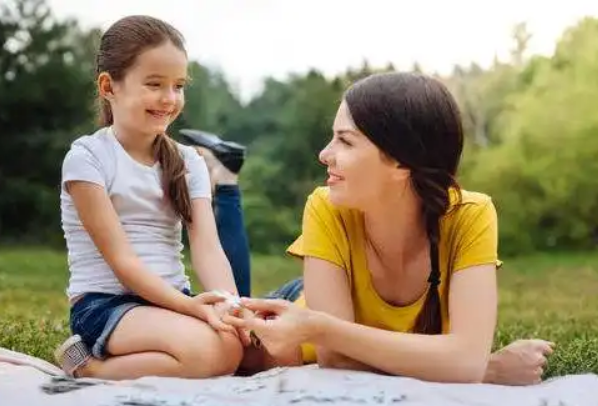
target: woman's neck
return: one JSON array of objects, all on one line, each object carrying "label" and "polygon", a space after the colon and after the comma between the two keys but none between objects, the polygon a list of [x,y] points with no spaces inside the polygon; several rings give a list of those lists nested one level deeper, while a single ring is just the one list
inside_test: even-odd
[{"label": "woman's neck", "polygon": [[410,260],[413,256],[417,256],[428,243],[427,235],[419,198],[411,188],[406,187],[402,193],[397,193],[385,199],[380,201],[364,212],[364,218],[366,239],[377,255],[391,261],[398,266]]}]

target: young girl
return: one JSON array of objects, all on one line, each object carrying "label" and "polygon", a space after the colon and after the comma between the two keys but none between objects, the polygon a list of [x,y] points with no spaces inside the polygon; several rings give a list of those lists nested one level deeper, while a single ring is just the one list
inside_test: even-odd
[{"label": "young girl", "polygon": [[166,135],[166,130],[183,109],[187,70],[187,58],[181,34],[166,22],[147,16],[129,16],[118,21],[103,34],[97,59],[97,85],[100,98],[102,128],[92,135],[81,137],[74,142],[63,163],[61,202],[62,222],[68,250],[70,281],[67,292],[71,304],[70,323],[74,335],[55,352],[58,361],[66,373],[77,376],[110,379],[131,379],[143,376],[207,377],[233,373],[241,360],[243,349],[237,330],[219,320],[230,308],[216,293],[208,293],[192,296],[182,261],[181,227],[186,225],[189,237],[192,263],[202,285],[207,291],[220,290],[237,293],[230,267],[218,239],[211,204],[210,181],[205,162],[192,148],[179,145]]}]

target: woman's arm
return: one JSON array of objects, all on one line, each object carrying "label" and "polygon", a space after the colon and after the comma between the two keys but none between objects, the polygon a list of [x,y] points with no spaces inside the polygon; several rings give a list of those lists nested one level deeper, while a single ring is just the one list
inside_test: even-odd
[{"label": "woman's arm", "polygon": [[185,314],[196,314],[192,300],[174,288],[157,275],[149,271],[135,253],[121,225],[117,215],[104,187],[87,181],[69,181],[66,186],[74,204],[81,222],[105,260],[121,283],[143,298],[160,306]]},{"label": "woman's arm", "polygon": [[[346,271],[331,262],[312,257],[303,258],[304,266],[304,281],[307,306],[311,309],[321,311],[349,322],[354,322],[354,316],[353,305]],[[375,368],[334,351],[328,346],[316,345],[317,362],[320,367],[357,370],[374,371]]]},{"label": "woman's arm", "polygon": [[225,254],[219,241],[212,208],[209,199],[203,198],[192,199],[192,223],[188,225],[188,232],[191,251],[191,258],[194,269],[200,282],[205,290],[225,290],[234,294],[238,294],[230,264]]},{"label": "woman's arm", "polygon": [[333,348],[340,353],[390,374],[408,376],[424,380],[444,382],[481,382],[484,377],[491,349],[496,322],[497,300],[495,264],[472,267],[459,272],[452,277],[449,302],[451,328],[449,333],[444,335],[427,335],[392,332],[359,325],[324,312],[317,312],[310,320],[307,333],[308,341],[314,342],[318,347]]}]

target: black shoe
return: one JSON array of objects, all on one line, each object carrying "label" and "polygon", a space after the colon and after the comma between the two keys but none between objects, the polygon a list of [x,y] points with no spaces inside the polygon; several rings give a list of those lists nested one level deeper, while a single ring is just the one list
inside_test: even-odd
[{"label": "black shoe", "polygon": [[229,141],[224,141],[216,135],[203,131],[191,129],[181,129],[180,133],[185,140],[192,145],[206,148],[210,150],[214,155],[227,169],[236,174],[238,174],[243,166],[246,153],[246,147],[235,142]]}]

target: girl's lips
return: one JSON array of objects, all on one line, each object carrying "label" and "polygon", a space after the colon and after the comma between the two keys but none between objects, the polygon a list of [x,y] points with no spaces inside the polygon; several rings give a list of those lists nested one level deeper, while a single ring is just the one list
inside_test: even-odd
[{"label": "girl's lips", "polygon": [[148,113],[153,116],[157,118],[165,118],[169,116],[170,114],[170,112],[161,111],[151,110],[147,110]]}]

